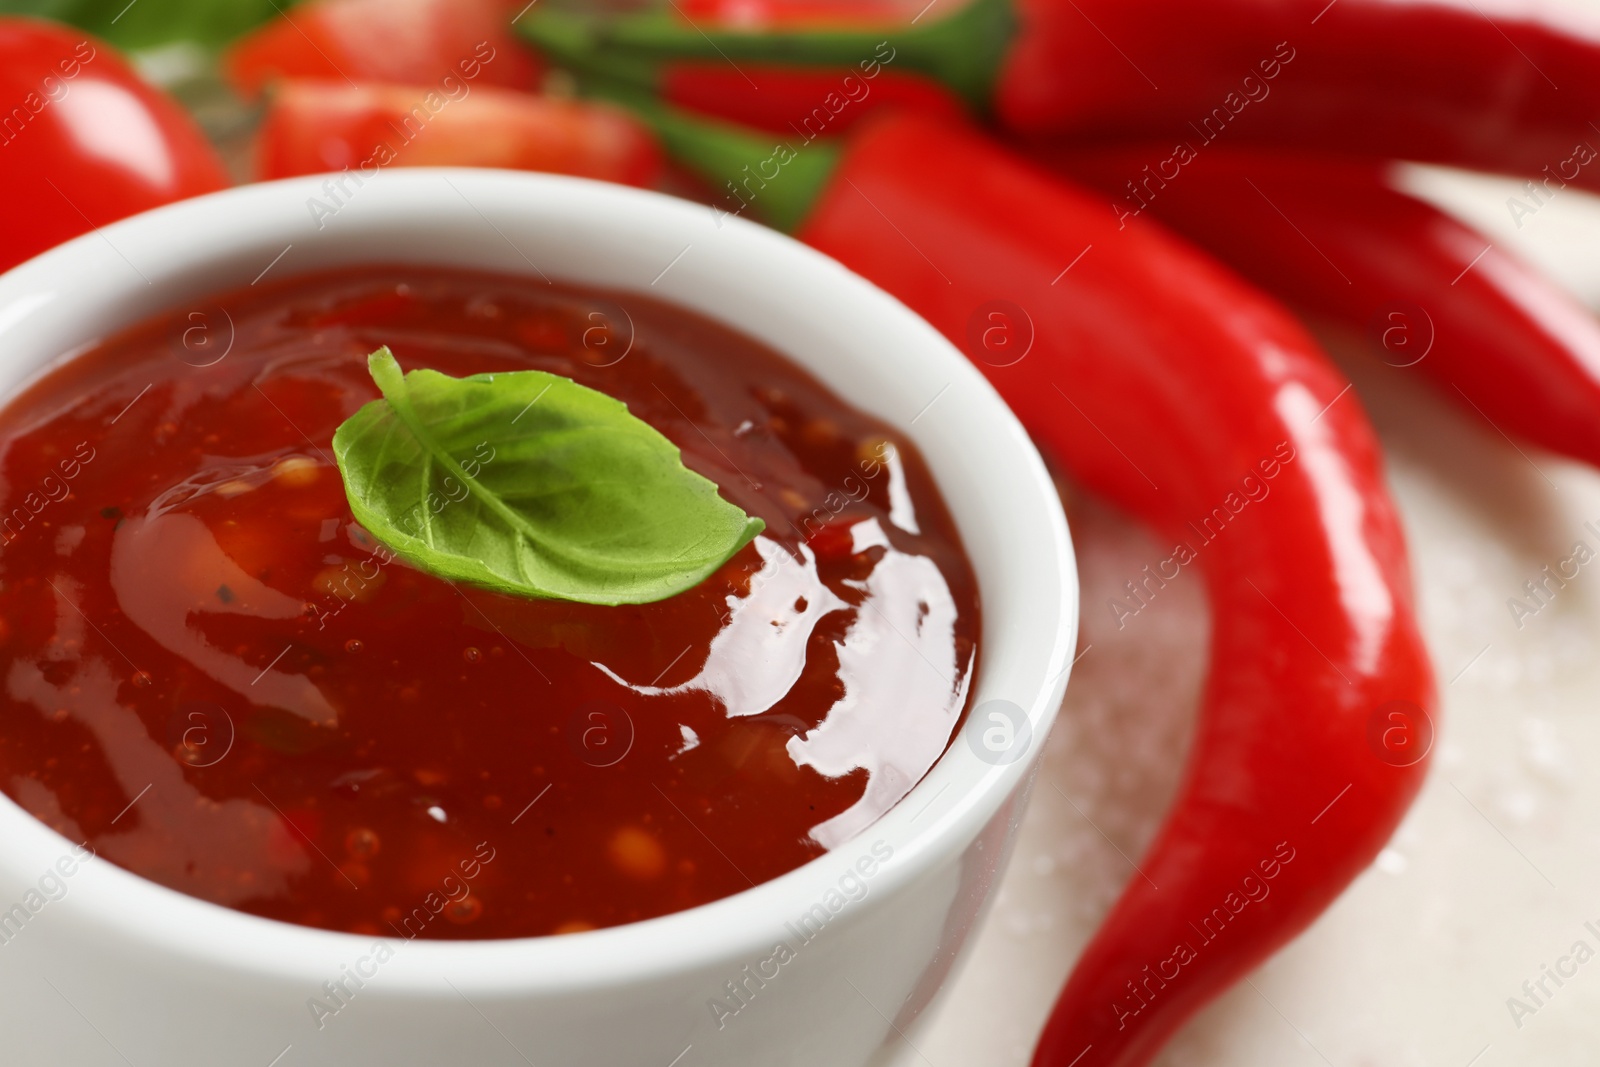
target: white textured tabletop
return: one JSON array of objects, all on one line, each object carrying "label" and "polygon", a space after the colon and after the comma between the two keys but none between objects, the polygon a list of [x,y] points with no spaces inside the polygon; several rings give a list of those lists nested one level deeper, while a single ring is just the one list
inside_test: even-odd
[{"label": "white textured tabletop", "polygon": [[[1444,403],[1407,373],[1361,356],[1350,340],[1330,338],[1387,446],[1389,473],[1409,534],[1425,631],[1442,689],[1442,716],[1432,770],[1417,804],[1379,859],[1310,931],[1196,1018],[1157,1061],[1160,1067],[1563,1067],[1600,1063],[1600,753],[1600,565],[1588,566],[1520,629],[1506,602],[1581,541],[1599,553],[1600,473],[1508,440],[1477,415]],[[1000,892],[965,965],[931,1016],[892,1057],[897,1067],[1022,1067],[1068,968],[1132,871],[1171,796],[1186,748],[1205,663],[1208,623],[1199,579],[1175,582],[1120,631],[1106,602],[1157,548],[1142,529],[1082,497],[1069,504],[1084,586],[1082,655]],[[1519,250],[1591,303],[1600,307],[1600,202],[1566,189],[1517,229],[1505,204],[1516,184],[1420,170],[1413,188],[1475,223],[1499,246]],[[1563,966],[1577,969],[1531,1014],[1512,1015],[1507,998],[1527,999],[1521,988],[1583,941],[1590,947]]]}]

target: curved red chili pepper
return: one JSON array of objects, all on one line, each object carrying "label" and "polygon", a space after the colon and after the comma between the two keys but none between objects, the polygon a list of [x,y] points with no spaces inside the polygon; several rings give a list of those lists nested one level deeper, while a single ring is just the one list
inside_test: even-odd
[{"label": "curved red chili pepper", "polygon": [[[1172,547],[1130,580],[1129,613],[1198,563],[1214,608],[1212,656],[1198,733],[1177,801],[1118,904],[1076,966],[1038,1049],[1039,1067],[1144,1064],[1183,1020],[1310,923],[1371,860],[1405,811],[1421,780],[1434,694],[1430,666],[1413,620],[1403,536],[1384,486],[1376,439],[1347,384],[1288,313],[1200,253],[1149,224],[1121,230],[1101,199],[1072,189],[972,132],[917,116],[885,116],[864,126],[837,150],[818,145],[793,149],[790,174],[764,185],[730,182],[755,208],[779,198],[800,237],[898,296],[968,351],[1039,441],[1083,483],[1153,524]],[[740,161],[765,157],[765,143],[656,110],[651,112],[671,151],[711,175],[746,174]]]},{"label": "curved red chili pepper", "polygon": [[[1014,132],[1106,140],[1171,139],[1199,150],[1220,139],[1432,161],[1538,176],[1531,193],[1543,197],[1569,182],[1600,188],[1600,167],[1591,165],[1600,136],[1600,20],[1574,12],[1486,12],[1472,0],[1402,3],[1385,0],[1217,0],[1208,4],[1159,0],[975,0],[929,4],[911,21],[899,13],[876,27],[818,12],[809,20],[786,17],[780,0],[701,5],[724,17],[687,19],[665,2],[634,15],[575,15],[542,8],[519,21],[524,34],[558,58],[582,68],[596,62],[631,65],[635,82],[670,87],[672,69],[688,65],[798,64],[852,71],[883,42],[895,53],[889,69],[932,77]],[[700,96],[683,102],[747,119],[761,108],[759,90],[728,79],[726,104]]]},{"label": "curved red chili pepper", "polygon": [[1309,312],[1366,335],[1385,362],[1427,376],[1449,400],[1474,410],[1500,430],[1600,466],[1600,320],[1526,264],[1462,222],[1392,187],[1389,166],[1218,149],[1201,154],[1175,172],[1170,150],[1075,153],[1052,150],[1039,156],[1053,167],[1096,186],[1112,197],[1114,213],[1124,222],[1146,212],[1206,248],[1259,285]]}]

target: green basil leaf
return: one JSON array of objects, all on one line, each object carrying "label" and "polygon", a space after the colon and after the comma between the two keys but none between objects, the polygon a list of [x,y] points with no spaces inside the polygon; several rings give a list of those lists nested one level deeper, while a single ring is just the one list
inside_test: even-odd
[{"label": "green basil leaf", "polygon": [[404,374],[387,347],[372,354],[368,366],[385,399],[368,403],[338,429],[332,442],[355,518],[399,556],[422,570],[511,594],[610,605],[663,600],[697,585],[764,529],[764,524],[718,496],[716,484],[686,468],[675,445],[613,398],[556,375],[533,370],[455,378],[427,369]]}]

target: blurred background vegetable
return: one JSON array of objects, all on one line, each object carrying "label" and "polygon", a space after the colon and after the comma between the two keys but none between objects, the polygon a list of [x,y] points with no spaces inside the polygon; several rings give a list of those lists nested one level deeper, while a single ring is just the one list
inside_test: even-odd
[{"label": "blurred background vegetable", "polygon": [[381,82],[438,86],[450,79],[528,90],[536,87],[540,68],[532,52],[513,37],[510,21],[514,9],[505,0],[310,0],[238,41],[228,49],[222,61],[228,80],[244,97],[253,98],[278,77],[317,78],[351,84]]},{"label": "blurred background vegetable", "polygon": [[0,269],[5,269],[91,229],[163,204],[223,188],[229,183],[221,160],[192,118],[174,101],[142,80],[110,46],[69,27],[29,18],[0,18],[0,99],[16,103],[0,116],[0,195],[6,204],[6,224],[0,231]]},{"label": "blurred background vegetable", "polygon": [[651,131],[626,111],[601,103],[556,99],[483,86],[453,98],[435,94],[432,110],[423,89],[411,86],[293,80],[276,83],[257,139],[256,176],[264,180],[350,168],[368,173],[389,165],[498,167],[564,173],[637,186],[648,186],[661,175],[661,155]]},{"label": "blurred background vegetable", "polygon": [[38,16],[79,27],[124,50],[145,50],[184,41],[202,46],[218,46],[275,17],[294,4],[295,0],[93,0],[5,0],[0,5],[0,13]]}]

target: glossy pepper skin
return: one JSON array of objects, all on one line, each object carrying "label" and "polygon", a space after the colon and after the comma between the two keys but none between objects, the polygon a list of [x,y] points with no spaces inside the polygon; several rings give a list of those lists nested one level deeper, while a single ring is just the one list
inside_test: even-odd
[{"label": "glossy pepper skin", "polygon": [[0,230],[0,271],[9,268],[60,243],[127,216],[174,201],[224,188],[230,183],[220,158],[197,125],[176,102],[142,80],[111,46],[76,29],[30,18],[0,18],[0,197],[7,206]]},{"label": "glossy pepper skin", "polygon": [[[1600,80],[1600,19],[1570,11],[1489,12],[1472,0],[1402,3],[1386,0],[1224,0],[1200,4],[1167,0],[972,0],[960,6],[949,0],[912,21],[898,15],[874,27],[820,13],[811,21],[784,16],[781,0],[744,0],[715,7],[724,17],[686,18],[664,2],[642,14],[595,17],[537,9],[518,24],[528,37],[577,69],[606,63],[609,76],[631,75],[636,84],[667,84],[681,65],[769,63],[850,69],[885,40],[897,51],[892,70],[934,79],[1014,133],[1043,138],[1067,135],[1083,140],[1171,140],[1200,149],[1219,140],[1431,161],[1533,176],[1548,190],[1569,182],[1600,189],[1600,167],[1574,161],[1578,144],[1600,145]],[[729,104],[684,100],[731,117],[759,108],[760,91],[729,81]]]},{"label": "glossy pepper skin", "polygon": [[[687,108],[782,135],[818,136],[844,133],[882,108],[908,109],[953,119],[968,117],[969,109],[953,94],[932,79],[887,68],[875,54],[857,63],[856,68],[842,75],[837,69],[749,64],[736,71],[724,63],[684,64],[662,71],[657,97]],[[892,55],[892,48],[880,54]]]},{"label": "glossy pepper skin", "polygon": [[[1115,908],[1076,965],[1037,1050],[1037,1067],[1129,1067],[1147,1062],[1183,1020],[1308,925],[1374,857],[1404,814],[1422,779],[1435,699],[1431,669],[1415,623],[1403,535],[1383,481],[1378,443],[1347,384],[1289,313],[1201,253],[1144,219],[1122,230],[1101,197],[1077,191],[973,132],[920,116],[884,115],[864,126],[806,173],[806,147],[789,163],[811,206],[784,205],[799,237],[896,295],[967,351],[1045,449],[1083,483],[1151,524],[1172,547],[1131,581],[1145,599],[1197,569],[1205,578],[1214,616],[1210,666],[1197,735],[1174,808]],[[655,112],[670,150],[712,172],[740,172],[734,137]],[[734,185],[755,211],[766,194],[795,196],[777,181],[763,189],[747,179]]]},{"label": "glossy pepper skin", "polygon": [[1265,289],[1321,319],[1362,335],[1385,363],[1428,378],[1446,398],[1501,430],[1594,465],[1600,465],[1600,320],[1528,265],[1468,226],[1393,187],[1389,165],[1219,149],[1201,153],[1168,183],[1160,176],[1168,150],[1078,152],[1050,149],[1037,155],[1047,166],[1105,191],[1120,222],[1146,214],[1188,237]]}]

